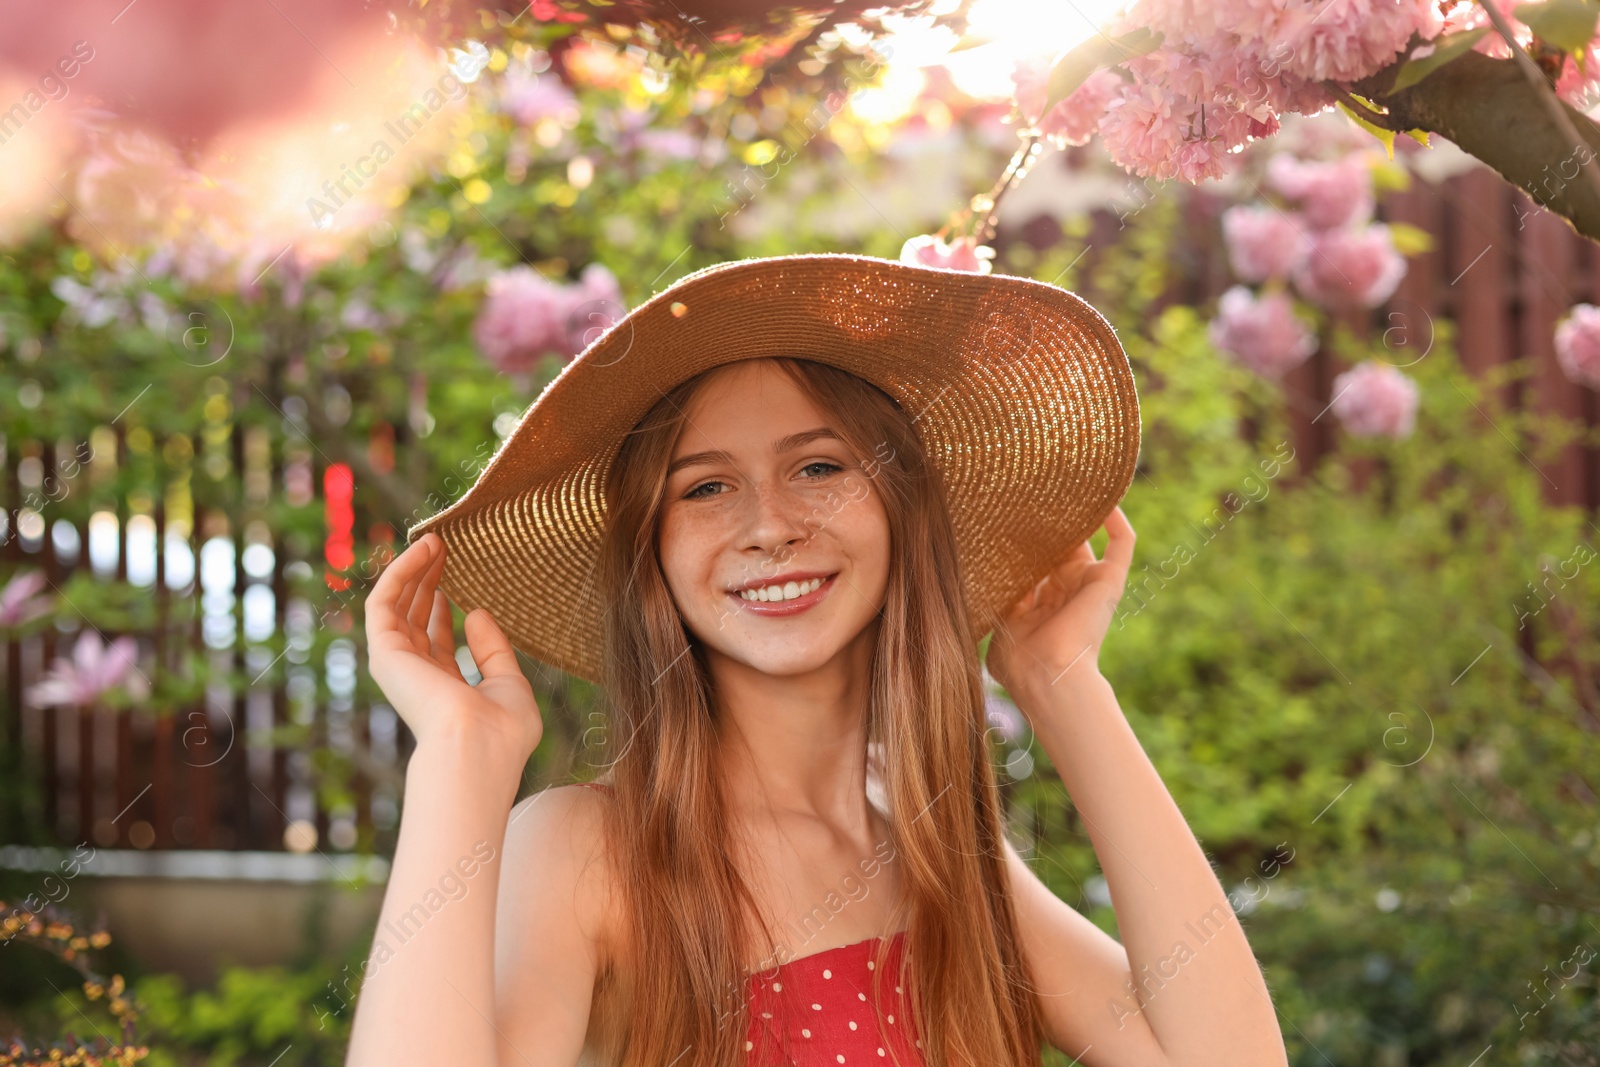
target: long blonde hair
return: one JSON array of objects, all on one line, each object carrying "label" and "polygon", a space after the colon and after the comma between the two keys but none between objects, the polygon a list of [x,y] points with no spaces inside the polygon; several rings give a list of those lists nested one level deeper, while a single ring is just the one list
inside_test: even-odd
[{"label": "long blonde hair", "polygon": [[[1042,1024],[1019,946],[1015,916],[1006,888],[1001,807],[990,759],[977,641],[962,593],[955,538],[940,486],[907,414],[883,391],[846,371],[805,358],[774,359],[830,418],[857,459],[886,459],[871,475],[889,519],[892,563],[872,662],[867,737],[880,762],[896,861],[901,867],[906,936],[902,980],[928,1067],[1039,1065]],[[608,736],[619,750],[602,777],[613,786],[604,817],[606,849],[626,915],[627,961],[599,984],[613,999],[611,1057],[624,1067],[743,1067],[747,1021],[742,961],[753,957],[749,920],[765,921],[729,852],[729,813],[717,782],[718,730],[703,651],[675,608],[663,576],[656,541],[668,465],[690,400],[715,371],[708,371],[671,389],[642,419],[620,448],[607,485],[608,523],[598,578],[606,605],[603,685],[610,708]]]}]

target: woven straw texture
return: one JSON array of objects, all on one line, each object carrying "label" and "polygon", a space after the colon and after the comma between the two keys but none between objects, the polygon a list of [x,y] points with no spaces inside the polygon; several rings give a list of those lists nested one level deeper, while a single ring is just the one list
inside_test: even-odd
[{"label": "woven straw texture", "polygon": [[595,682],[601,678],[602,610],[595,575],[606,509],[602,486],[624,436],[667,389],[708,368],[749,358],[795,355],[842,367],[894,396],[910,417],[942,482],[958,541],[966,600],[981,633],[1069,551],[1096,531],[1132,481],[1140,442],[1139,406],[1132,370],[1110,324],[1082,298],[1059,287],[1015,276],[975,274],[831,252],[742,260],[699,269],[651,298],[598,336],[538,397],[462,498],[407,530],[408,544],[432,529],[449,545],[440,586],[463,611],[487,608],[516,647],[539,661]]}]

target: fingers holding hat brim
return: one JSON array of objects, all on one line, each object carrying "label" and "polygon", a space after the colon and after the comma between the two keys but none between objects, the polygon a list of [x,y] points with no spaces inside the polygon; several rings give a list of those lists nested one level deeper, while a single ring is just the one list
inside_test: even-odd
[{"label": "fingers holding hat brim", "polygon": [[1088,538],[1082,541],[1065,555],[1002,614],[1001,619],[1016,621],[1040,612],[1048,613],[1058,609],[1070,593],[1090,582],[1116,588],[1116,599],[1120,598],[1132,560],[1136,536],[1120,505],[1116,505],[1102,522],[1109,538],[1104,554],[1097,557]]},{"label": "fingers holding hat brim", "polygon": [[389,561],[366,600],[364,610],[369,638],[380,633],[394,632],[416,647],[419,634],[411,625],[411,613],[416,594],[425,574],[434,562],[432,554],[436,545],[414,545]]}]

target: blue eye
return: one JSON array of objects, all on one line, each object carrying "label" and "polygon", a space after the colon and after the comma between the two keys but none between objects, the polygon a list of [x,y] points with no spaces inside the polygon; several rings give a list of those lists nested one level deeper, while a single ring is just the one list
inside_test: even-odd
[{"label": "blue eye", "polygon": [[[802,474],[813,480],[821,480],[844,470],[844,466],[828,461],[815,461],[802,468]],[[727,489],[726,483],[713,480],[695,486],[683,494],[683,499],[703,499],[722,494],[719,490]]]},{"label": "blue eye", "polygon": [[700,491],[715,486],[719,486],[724,484],[716,481],[708,481],[695,487],[684,494],[684,499],[697,499],[706,497],[714,494],[703,493]]}]

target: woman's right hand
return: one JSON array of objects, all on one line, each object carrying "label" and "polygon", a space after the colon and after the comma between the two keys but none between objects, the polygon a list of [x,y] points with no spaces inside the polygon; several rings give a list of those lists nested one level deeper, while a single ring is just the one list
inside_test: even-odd
[{"label": "woman's right hand", "polygon": [[542,736],[542,722],[531,685],[520,669],[513,646],[486,610],[476,609],[464,618],[465,640],[483,679],[475,686],[466,681],[455,659],[455,639],[449,600],[438,585],[448,551],[441,537],[430,531],[389,563],[365,601],[365,622],[371,675],[422,746],[436,746],[440,739],[468,740],[474,747],[508,761],[507,771],[518,776]]}]

